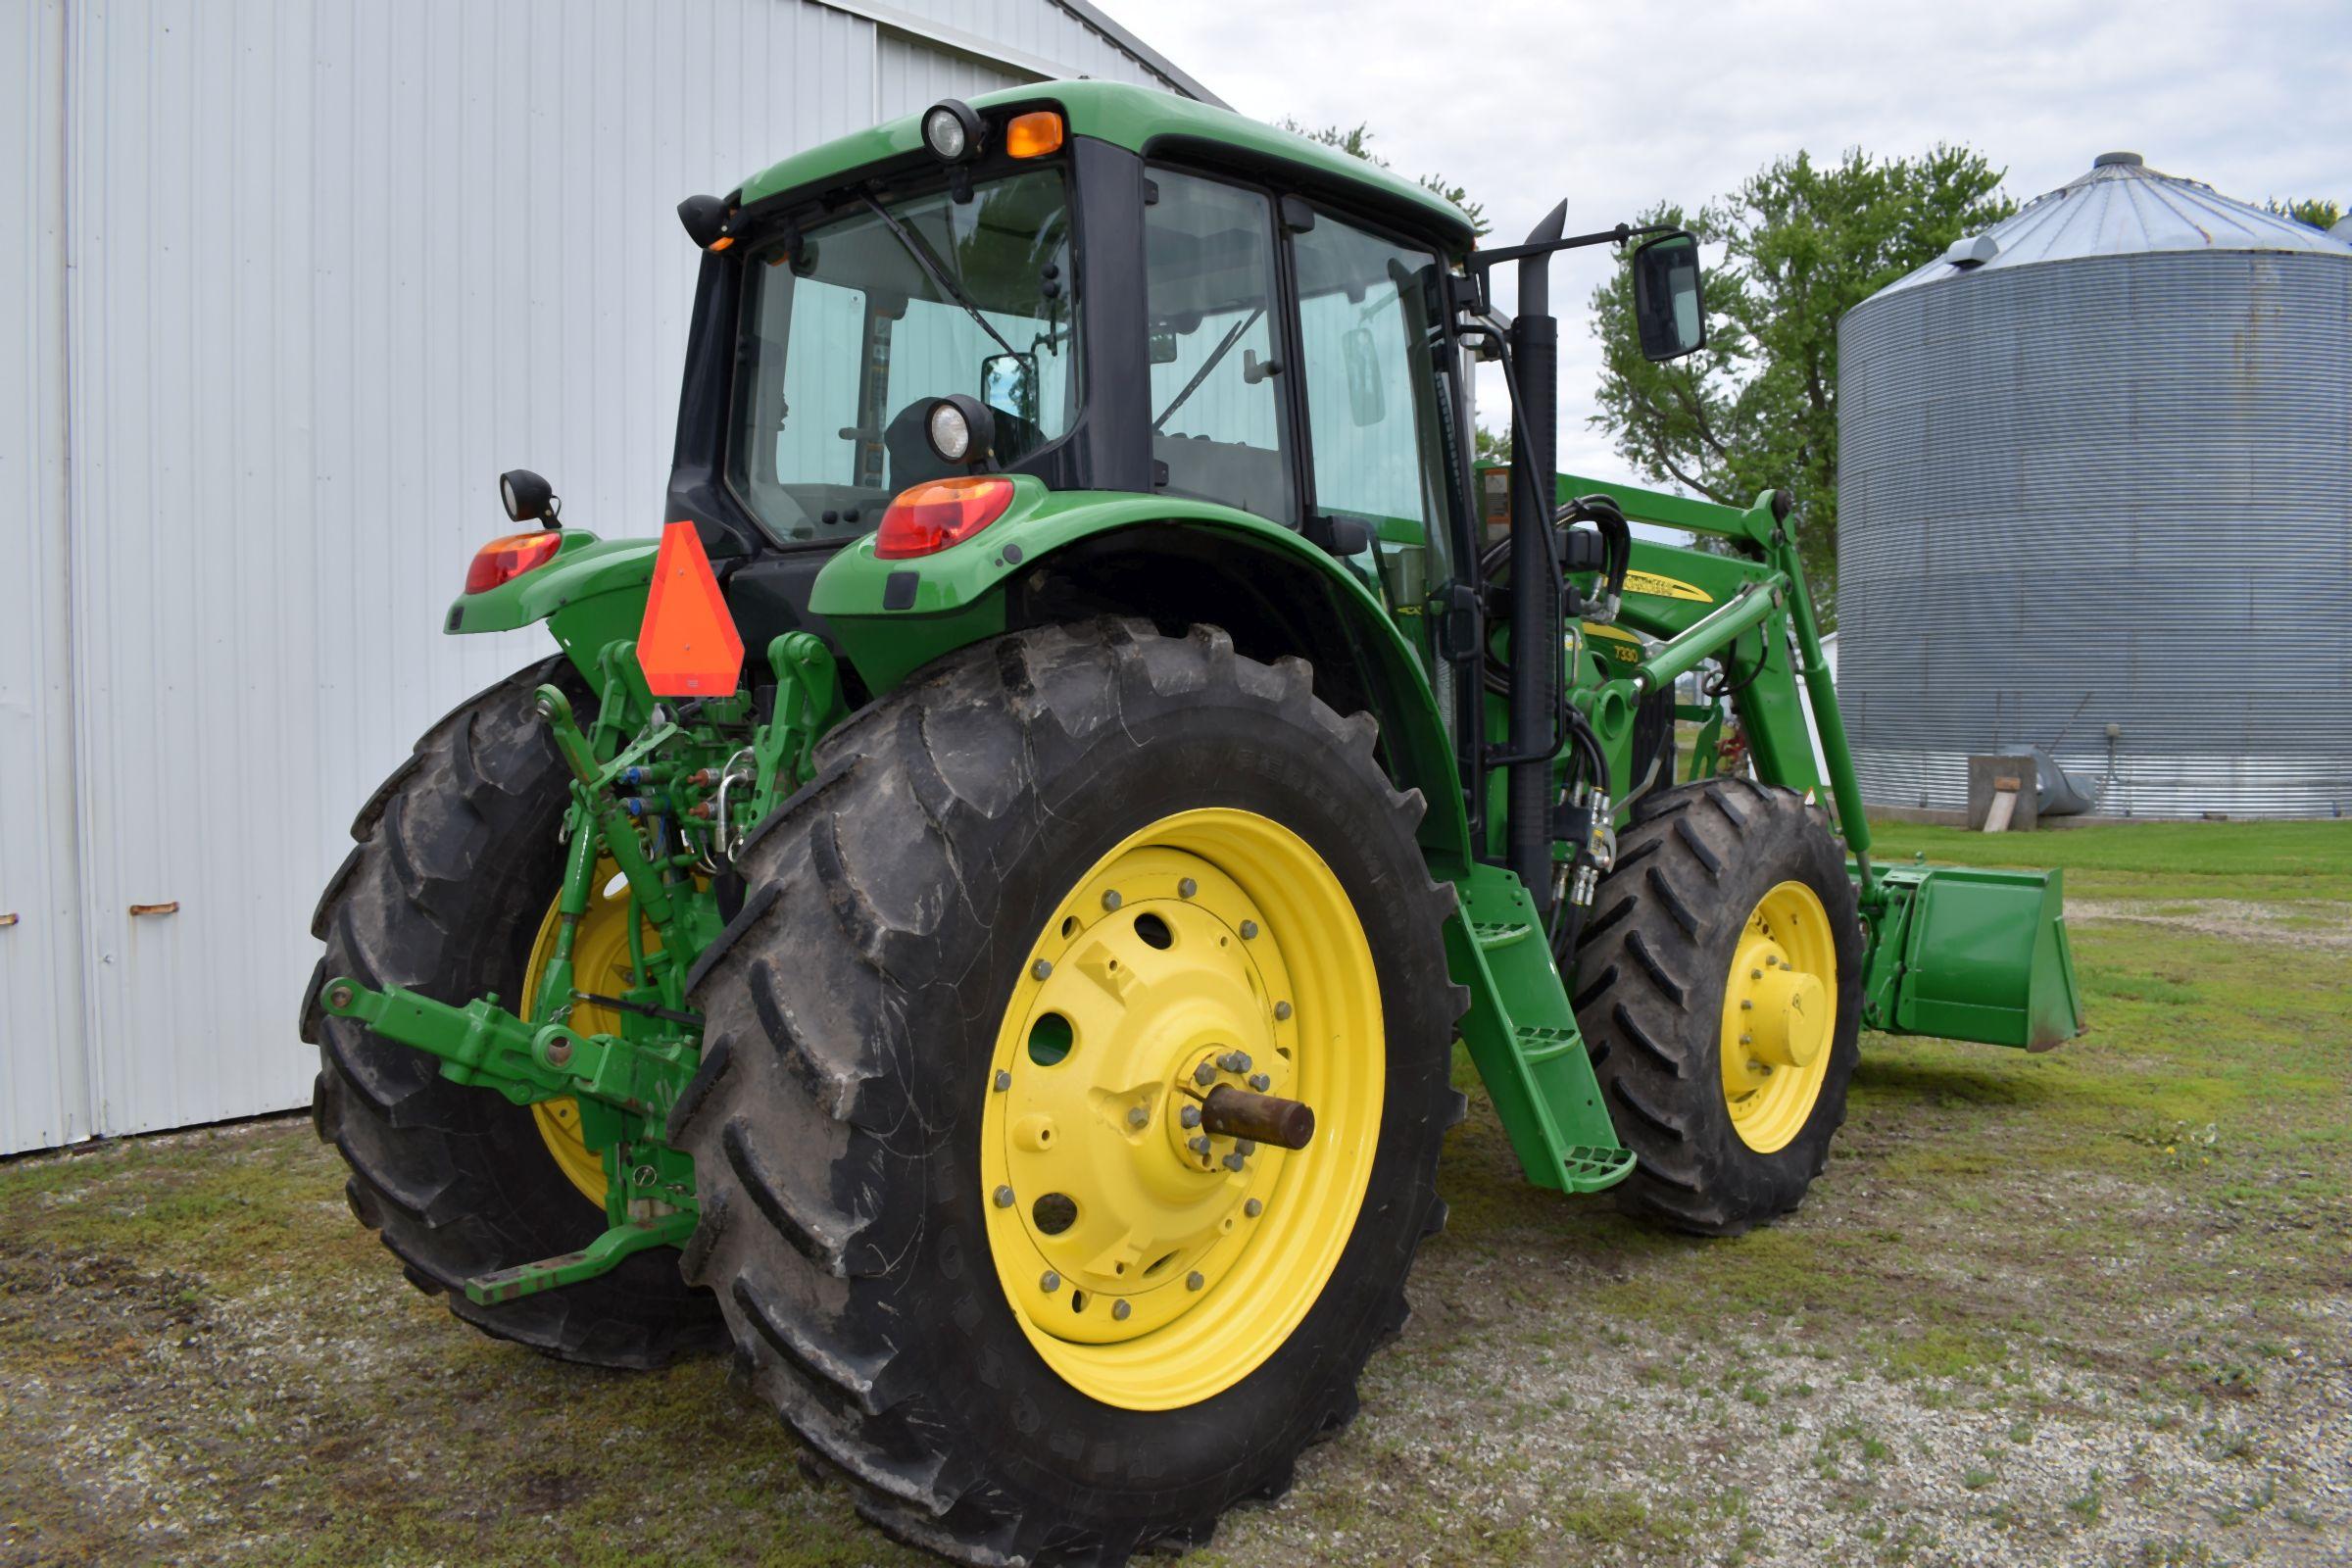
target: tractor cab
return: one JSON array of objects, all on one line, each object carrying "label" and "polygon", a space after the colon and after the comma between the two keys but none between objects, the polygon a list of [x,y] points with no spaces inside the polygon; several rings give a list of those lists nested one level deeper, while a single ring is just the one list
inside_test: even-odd
[{"label": "tractor cab", "polygon": [[748,635],[804,622],[813,575],[840,547],[877,532],[896,500],[922,486],[993,475],[1033,476],[1047,493],[1112,492],[1227,507],[1277,524],[1417,599],[1468,540],[1468,394],[1446,320],[1472,234],[1458,209],[1374,166],[1265,127],[1237,145],[1230,116],[1112,83],[1063,83],[954,102],[863,137],[878,155],[846,173],[824,148],[775,166],[727,195],[684,202],[680,216],[704,252],[668,514],[694,520],[712,559],[748,558],[729,582]]}]

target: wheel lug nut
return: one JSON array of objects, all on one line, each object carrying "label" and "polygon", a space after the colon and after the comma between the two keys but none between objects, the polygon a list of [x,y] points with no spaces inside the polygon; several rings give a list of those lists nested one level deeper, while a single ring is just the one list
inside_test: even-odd
[{"label": "wheel lug nut", "polygon": [[1274,1009],[1274,1016],[1279,1021],[1286,1021],[1292,1016],[1293,1008],[1290,1003],[1286,1001],[1276,1003]]},{"label": "wheel lug nut", "polygon": [[1238,1172],[1244,1169],[1246,1164],[1245,1157],[1238,1152],[1224,1155],[1222,1163],[1228,1170]]},{"label": "wheel lug nut", "polygon": [[1752,1001],[1747,999],[1740,999],[1740,1010],[1752,1010],[1753,1004]]},{"label": "wheel lug nut", "polygon": [[1252,1218],[1258,1217],[1263,1211],[1263,1201],[1255,1198],[1251,1198],[1246,1201],[1244,1208],[1245,1216]]},{"label": "wheel lug nut", "polygon": [[1258,933],[1258,927],[1254,921],[1245,919],[1240,926],[1240,935],[1246,940],[1253,940]]},{"label": "wheel lug nut", "polygon": [[993,1082],[995,1091],[1002,1092],[1008,1090],[1011,1084],[1011,1075],[1008,1070],[1001,1069],[996,1072]]},{"label": "wheel lug nut", "polygon": [[1260,1072],[1251,1074],[1248,1081],[1252,1090],[1262,1094],[1270,1088],[1270,1078],[1267,1074]]},{"label": "wheel lug nut", "polygon": [[1239,1074],[1248,1072],[1251,1065],[1251,1059],[1248,1054],[1238,1051],[1234,1051],[1217,1057],[1217,1064],[1227,1071]]},{"label": "wheel lug nut", "polygon": [[1196,1067],[1193,1077],[1198,1085],[1206,1086],[1212,1082],[1216,1075],[1214,1067],[1209,1063],[1204,1061]]},{"label": "wheel lug nut", "polygon": [[1253,1154],[1258,1150],[1255,1141],[1245,1139],[1236,1140],[1235,1148],[1236,1153],[1242,1156],[1248,1156]]},{"label": "wheel lug nut", "polygon": [[1057,1272],[1053,1270],[1048,1270],[1043,1275],[1040,1281],[1040,1287],[1046,1293],[1051,1294],[1058,1290],[1060,1283],[1060,1278]]},{"label": "wheel lug nut", "polygon": [[1189,1103],[1181,1107],[1179,1114],[1180,1124],[1187,1129],[1197,1128],[1202,1119],[1200,1107]]},{"label": "wheel lug nut", "polygon": [[1130,1302],[1124,1299],[1114,1301],[1111,1310],[1111,1316],[1116,1321],[1123,1321],[1130,1316],[1132,1309]]},{"label": "wheel lug nut", "polygon": [[1148,1124],[1151,1112],[1144,1106],[1139,1104],[1130,1108],[1126,1119],[1130,1127],[1140,1129]]},{"label": "wheel lug nut", "polygon": [[1010,1207],[1015,1200],[1014,1190],[1009,1185],[1001,1185],[996,1188],[993,1197],[997,1207]]},{"label": "wheel lug nut", "polygon": [[1050,977],[1054,967],[1051,962],[1043,958],[1038,958],[1033,965],[1032,972],[1034,979],[1042,981]]},{"label": "wheel lug nut", "polygon": [[1208,1135],[1202,1134],[1189,1141],[1188,1146],[1197,1153],[1205,1158],[1211,1152],[1211,1144]]},{"label": "wheel lug nut", "polygon": [[1106,910],[1115,910],[1121,906],[1122,900],[1120,894],[1115,890],[1106,890],[1102,897],[1102,906]]},{"label": "wheel lug nut", "polygon": [[1187,1274],[1186,1285],[1189,1291],[1198,1291],[1203,1288],[1205,1282],[1204,1277],[1200,1271],[1194,1271]]},{"label": "wheel lug nut", "polygon": [[1763,978],[1763,971],[1759,968],[1751,969],[1751,979],[1760,980]]},{"label": "wheel lug nut", "polygon": [[1196,880],[1190,877],[1186,877],[1181,879],[1178,885],[1179,898],[1188,899],[1195,897],[1198,891],[1198,885]]}]

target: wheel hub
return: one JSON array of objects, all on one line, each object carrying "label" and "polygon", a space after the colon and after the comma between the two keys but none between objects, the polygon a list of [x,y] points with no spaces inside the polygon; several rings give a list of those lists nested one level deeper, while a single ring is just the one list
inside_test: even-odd
[{"label": "wheel hub", "polygon": [[1351,1231],[1378,1139],[1384,1054],[1376,974],[1359,921],[1328,867],[1288,828],[1246,812],[1211,808],[1165,818],[1103,857],[1045,922],[1012,989],[986,1090],[980,1179],[997,1275],[1032,1342],[1064,1378],[1099,1399],[1158,1409],[1207,1396],[1269,1355],[1312,1301]]},{"label": "wheel hub", "polygon": [[1034,989],[1001,1101],[1008,1135],[1004,1181],[1040,1264],[1033,1312],[1056,1336],[1095,1344],[1133,1339],[1188,1311],[1224,1274],[1242,1248],[1225,1245],[1250,1217],[1244,1209],[1275,1187],[1287,1152],[1216,1132],[1204,1123],[1203,1102],[1216,1087],[1287,1086],[1293,1073],[1288,999],[1263,915],[1228,877],[1198,856],[1158,847],[1126,855],[1077,892],[1074,911],[1051,926],[1028,965]]},{"label": "wheel hub", "polygon": [[1721,1070],[1727,1105],[1740,1138],[1761,1153],[1786,1146],[1802,1127],[1818,1098],[1836,1026],[1836,955],[1825,908],[1809,887],[1792,881],[1778,884],[1760,900],[1740,936],[1727,979],[1720,1038]]}]

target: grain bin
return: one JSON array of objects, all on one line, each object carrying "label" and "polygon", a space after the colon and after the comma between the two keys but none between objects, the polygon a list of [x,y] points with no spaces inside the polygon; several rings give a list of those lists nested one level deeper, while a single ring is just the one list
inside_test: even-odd
[{"label": "grain bin", "polygon": [[1875,805],[1947,811],[1964,808],[1968,755],[2046,749],[2093,790],[2099,815],[2327,816],[2352,809],[2352,243],[2115,155],[1858,305],[1840,323],[1839,690],[1866,797]]}]

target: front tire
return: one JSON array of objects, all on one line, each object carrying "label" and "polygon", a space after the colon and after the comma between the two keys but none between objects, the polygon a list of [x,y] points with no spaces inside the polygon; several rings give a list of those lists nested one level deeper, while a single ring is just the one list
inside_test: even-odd
[{"label": "front tire", "polygon": [[[1423,802],[1393,789],[1374,759],[1374,723],[1343,719],[1314,698],[1303,662],[1256,663],[1207,627],[1177,640],[1126,622],[1019,632],[948,659],[827,737],[817,778],[757,832],[743,856],[748,901],[695,979],[711,1045],[671,1129],[696,1159],[703,1215],[686,1269],[717,1292],[752,1382],[815,1451],[854,1482],[861,1511],[899,1538],[966,1562],[1121,1561],[1144,1544],[1200,1545],[1232,1503],[1286,1491],[1298,1450],[1351,1419],[1363,1360],[1405,1322],[1403,1282],[1419,1240],[1443,1222],[1434,1164],[1461,1100],[1447,1085],[1452,1024],[1466,999],[1448,980],[1442,934],[1452,891],[1430,882],[1413,836]],[[1217,1144],[1190,1170],[1180,1086],[1200,1067],[1327,1097],[1314,1145],[1296,1155]],[[1350,1203],[1308,1197],[1317,1171],[1348,1169],[1344,1144],[1363,1153]],[[1255,1246],[1287,1206],[1320,1218],[1279,1246]],[[1327,1253],[1316,1270],[1284,1276],[1278,1265],[1301,1250]],[[1227,1070],[1216,1059],[1248,1045],[1252,1062]]]},{"label": "front tire", "polygon": [[1639,804],[1578,941],[1576,1008],[1619,1137],[1638,1154],[1637,1170],[1614,1190],[1624,1211],[1669,1228],[1712,1235],[1736,1235],[1795,1208],[1826,1162],[1858,1056],[1862,963],[1856,898],[1840,847],[1796,794],[1743,777],[1705,780],[1653,795]]}]

